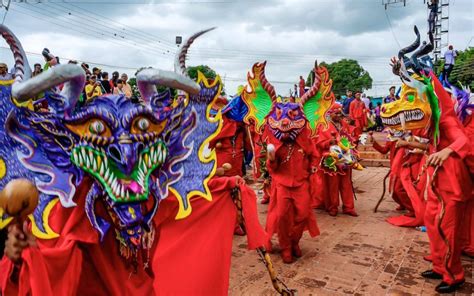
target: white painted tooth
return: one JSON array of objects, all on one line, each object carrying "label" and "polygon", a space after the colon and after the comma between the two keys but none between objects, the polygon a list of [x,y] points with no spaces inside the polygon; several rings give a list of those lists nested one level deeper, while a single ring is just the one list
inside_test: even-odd
[{"label": "white painted tooth", "polygon": [[85,161],[86,159],[85,164],[87,168],[90,168],[91,164],[89,159],[86,155],[85,157]]},{"label": "white painted tooth", "polygon": [[110,170],[106,169],[104,178],[107,182],[109,180],[110,174]]},{"label": "white painted tooth", "polygon": [[100,166],[100,171],[99,172],[101,176],[104,176],[104,172],[105,170],[104,165],[102,162]]},{"label": "white painted tooth", "polygon": [[120,188],[120,195],[121,197],[125,197],[125,191],[123,186],[120,186],[121,190]]},{"label": "white painted tooth", "polygon": [[76,152],[73,152],[72,157],[73,155],[73,159],[75,163],[78,163],[78,156]]},{"label": "white painted tooth", "polygon": [[95,158],[94,157],[92,161],[93,169],[93,170],[97,172],[98,168],[97,166],[97,162]]},{"label": "white painted tooth", "polygon": [[130,199],[130,195],[129,191],[126,191],[126,196],[125,197],[126,199]]}]

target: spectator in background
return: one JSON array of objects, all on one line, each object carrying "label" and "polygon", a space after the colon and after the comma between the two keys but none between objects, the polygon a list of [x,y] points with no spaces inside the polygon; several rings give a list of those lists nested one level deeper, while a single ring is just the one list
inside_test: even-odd
[{"label": "spectator in background", "polygon": [[305,92],[305,83],[306,85],[305,81],[302,76],[300,76],[299,85],[299,95],[300,99],[304,94]]},{"label": "spectator in background", "polygon": [[94,67],[92,70],[92,75],[94,75],[98,78],[96,79],[99,80],[101,79],[101,72],[102,72],[100,68]]},{"label": "spectator in background", "polygon": [[115,71],[112,74],[112,79],[110,81],[110,85],[112,90],[114,90],[115,87],[117,87],[117,80],[119,80],[119,76],[120,76],[119,72]]},{"label": "spectator in background", "polygon": [[11,80],[13,79],[13,75],[10,73],[8,73],[8,66],[4,63],[0,63],[0,80],[2,81]]},{"label": "spectator in background", "polygon": [[362,96],[361,100],[364,102],[366,109],[366,110],[370,110],[370,105],[371,101],[370,100],[366,95],[367,94],[363,93]]},{"label": "spectator in background", "polygon": [[132,97],[132,91],[131,86],[127,83],[128,77],[129,76],[125,73],[124,72],[121,76],[121,79],[123,83],[123,88],[122,88],[125,95],[125,97],[130,98]]},{"label": "spectator in background", "polygon": [[399,99],[399,97],[395,95],[396,86],[395,88],[395,86],[391,86],[389,89],[389,95],[384,99],[384,103],[389,103]]},{"label": "spectator in background", "polygon": [[443,71],[443,77],[446,79],[448,79],[453,69],[455,64],[455,60],[457,56],[457,51],[454,50],[452,45],[450,45],[444,55],[444,59],[445,61]]},{"label": "spectator in background", "polygon": [[41,73],[42,73],[43,70],[41,64],[37,63],[35,64],[34,65],[34,69],[32,73],[32,75],[33,77],[39,75]]},{"label": "spectator in background", "polygon": [[114,87],[113,94],[116,95],[125,95],[125,93],[123,89],[123,87],[124,85],[122,80],[120,79],[119,78],[116,82],[116,87]]},{"label": "spectator in background", "polygon": [[348,115],[350,110],[349,111],[350,105],[354,99],[353,96],[352,98],[353,92],[351,90],[347,90],[346,93],[346,98],[344,102],[343,103],[343,113],[346,115]]},{"label": "spectator in background", "polygon": [[355,99],[350,103],[349,114],[350,118],[355,122],[354,136],[357,141],[359,137],[367,126],[367,115],[366,108],[364,103],[361,99],[361,95],[358,91],[355,96]]},{"label": "spectator in background", "polygon": [[81,66],[84,70],[84,71],[87,73],[85,74],[90,76],[92,74],[90,70],[89,69],[89,65],[85,63],[82,63]]},{"label": "spectator in background", "polygon": [[103,72],[102,74],[102,78],[101,82],[103,90],[104,90],[104,94],[110,94],[112,93],[112,89],[110,84],[108,74],[107,72]]},{"label": "spectator in background", "polygon": [[383,130],[383,126],[381,116],[380,117],[381,109],[381,103],[379,102],[378,101],[377,105],[374,110],[375,114],[375,123],[376,121],[375,129],[376,131],[380,131]]},{"label": "spectator in background", "polygon": [[86,100],[87,101],[88,101],[94,98],[102,95],[101,84],[97,79],[95,75],[91,75],[89,81],[89,83],[85,86]]}]

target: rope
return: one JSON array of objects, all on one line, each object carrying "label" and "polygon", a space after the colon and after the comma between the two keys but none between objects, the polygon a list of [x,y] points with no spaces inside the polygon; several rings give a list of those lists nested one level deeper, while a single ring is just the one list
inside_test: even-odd
[{"label": "rope", "polygon": [[379,207],[384,198],[386,191],[386,182],[389,176],[390,176],[391,171],[390,169],[384,178],[383,181],[383,190],[382,194],[377,203],[374,209],[374,213],[377,213]]},{"label": "rope", "polygon": [[[283,281],[279,279],[275,270],[271,259],[269,255],[266,251],[264,247],[261,247],[256,250],[261,260],[265,266],[267,270],[271,280],[274,288],[280,295],[291,296],[296,295],[296,290],[288,288]],[[241,193],[238,187],[232,190],[232,195],[233,201],[237,208],[237,216],[238,222],[241,228],[246,232],[245,222],[244,220],[242,208],[242,200]]]}]

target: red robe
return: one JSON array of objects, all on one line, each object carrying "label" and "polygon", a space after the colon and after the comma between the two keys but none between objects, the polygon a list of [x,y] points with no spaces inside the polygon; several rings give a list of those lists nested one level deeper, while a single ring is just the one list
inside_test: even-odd
[{"label": "red robe", "polygon": [[279,243],[282,250],[291,248],[292,245],[298,243],[305,229],[307,229],[312,237],[319,235],[319,229],[316,222],[316,218],[311,208],[311,200],[309,184],[309,179],[311,167],[317,165],[316,160],[316,152],[310,139],[310,133],[309,129],[303,129],[294,142],[292,148],[286,143],[279,141],[267,127],[264,134],[264,139],[267,144],[273,144],[275,147],[275,161],[267,160],[267,164],[272,180],[272,191],[268,211],[266,228],[268,235],[268,247],[271,247],[270,239],[274,232],[278,234]]},{"label": "red robe", "polygon": [[[426,205],[424,194],[426,186],[426,174],[421,175],[416,185],[415,183],[419,176],[422,172],[422,168],[425,162],[425,155],[409,153],[409,149],[403,148],[396,148],[396,142],[387,142],[385,148],[376,143],[372,146],[381,153],[390,151],[391,170],[390,177],[390,187],[393,191],[392,197],[396,202],[409,211],[408,214],[396,217],[391,217],[386,220],[396,226],[414,227],[424,225],[424,217]],[[425,133],[421,131],[415,131],[414,134],[421,136]]]},{"label": "red robe", "polygon": [[[244,150],[250,151],[252,149],[248,138],[246,132],[244,124],[240,123],[228,118],[224,114],[223,119],[223,126],[221,131],[213,141],[209,145],[211,149],[215,148],[217,156],[217,166],[220,167],[224,164],[227,163],[231,164],[232,168],[225,172],[225,176],[234,176],[236,175],[243,176]],[[217,142],[221,144],[220,148],[216,147]]]},{"label": "red robe", "polygon": [[358,141],[360,135],[362,134],[363,130],[367,125],[367,119],[366,108],[364,102],[359,99],[354,99],[350,104],[349,111],[349,115],[351,119],[355,121],[355,140]]},{"label": "red robe", "polygon": [[[463,244],[462,249],[466,254],[470,256],[474,256],[474,197],[471,197],[471,200],[467,201],[466,205],[461,226],[463,229]],[[471,150],[467,158],[466,157],[466,162],[470,170],[471,178],[474,176],[474,119],[473,115],[469,115],[464,121],[465,132],[468,138],[469,138]],[[474,191],[470,195],[474,195]]]},{"label": "red robe", "polygon": [[[463,160],[470,151],[469,139],[465,136],[463,128],[455,114],[452,100],[436,77],[432,75],[436,93],[439,99],[442,112],[440,123],[440,140],[437,146],[433,146],[433,150],[440,151],[447,147],[451,148],[453,152],[440,168],[434,180],[435,188],[438,194],[428,187],[428,198],[425,215],[425,223],[430,241],[430,248],[433,266],[433,270],[443,276],[443,281],[451,285],[464,280],[464,272],[461,262],[461,222],[466,204],[471,198],[472,189],[471,178]],[[432,167],[428,174],[433,175]]]},{"label": "red robe", "polygon": [[[339,205],[339,195],[341,196],[344,213],[355,212],[354,199],[354,194],[352,184],[352,169],[348,168],[343,174],[328,175],[321,170],[320,174],[322,179],[322,189],[320,193],[324,202],[324,208],[331,213],[337,213]],[[316,147],[320,155],[329,151],[331,141],[335,137],[337,141],[343,134],[350,139],[348,140],[353,140],[350,136],[351,132],[349,126],[345,121],[341,121],[341,131],[331,122],[329,124],[327,129],[320,128],[318,132],[318,137],[316,141]]]},{"label": "red robe", "polygon": [[[236,209],[230,195],[230,190],[236,186],[235,178],[223,177],[213,179],[208,183],[214,196],[211,203],[201,198],[192,200],[193,211],[190,216],[182,220],[174,220],[179,204],[173,195],[162,201],[154,222],[156,229],[155,246],[150,252],[151,268],[147,274],[140,265],[135,273],[119,255],[118,245],[112,228],[106,236],[104,242],[100,243],[97,233],[90,224],[84,211],[84,197],[89,186],[80,187],[77,198],[78,207],[66,209],[57,204],[49,218],[53,229],[61,229],[61,236],[53,240],[37,240],[39,248],[29,247],[22,252],[23,263],[21,268],[19,285],[8,280],[13,264],[5,257],[0,266],[0,287],[3,295],[79,295],[174,295],[178,294],[191,295],[227,295],[233,232],[236,218]],[[266,235],[259,223],[256,210],[256,197],[252,189],[240,185],[243,208],[248,238],[248,247],[252,249],[265,245]]]}]

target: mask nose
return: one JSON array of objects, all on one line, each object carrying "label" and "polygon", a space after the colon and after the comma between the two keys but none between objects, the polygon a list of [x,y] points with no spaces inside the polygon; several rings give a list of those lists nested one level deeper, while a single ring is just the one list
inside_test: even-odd
[{"label": "mask nose", "polygon": [[126,175],[131,175],[137,160],[137,154],[134,150],[132,144],[123,144],[117,143],[119,144],[111,144],[108,148],[108,155],[119,167]]}]

